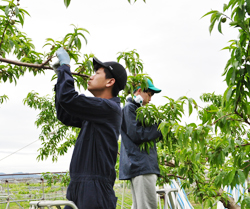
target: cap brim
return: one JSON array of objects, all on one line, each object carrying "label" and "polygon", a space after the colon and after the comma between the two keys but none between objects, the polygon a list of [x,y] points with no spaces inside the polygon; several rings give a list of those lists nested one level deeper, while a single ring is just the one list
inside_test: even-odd
[{"label": "cap brim", "polygon": [[[93,65],[98,64],[101,66],[106,68],[107,67],[104,63],[97,59],[98,58],[93,57]],[[96,68],[95,70],[97,70]]]},{"label": "cap brim", "polygon": [[161,91],[162,90],[154,87],[149,87],[147,88],[151,90],[155,93],[160,93]]}]

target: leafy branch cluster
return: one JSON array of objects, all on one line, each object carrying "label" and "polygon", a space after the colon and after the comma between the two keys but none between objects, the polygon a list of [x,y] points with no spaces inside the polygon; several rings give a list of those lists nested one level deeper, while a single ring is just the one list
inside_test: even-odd
[{"label": "leafy branch cluster", "polygon": [[39,137],[42,143],[42,147],[39,150],[39,154],[37,158],[39,160],[44,160],[48,158],[48,156],[52,156],[52,162],[57,161],[58,156],[62,156],[67,153],[68,149],[75,144],[77,136],[79,133],[80,129],[72,127],[66,126],[60,122],[57,118],[56,114],[54,98],[44,97],[38,97],[38,93],[30,92],[24,100],[24,104],[28,105],[29,107],[40,110],[38,118],[35,123],[38,128],[41,127],[41,133]]},{"label": "leafy branch cluster", "polygon": [[50,188],[51,186],[56,184],[56,183],[60,182],[61,185],[65,187],[67,187],[69,184],[70,178],[68,170],[67,172],[63,173],[53,173],[47,172],[42,174],[42,176],[45,180],[46,178],[47,184]]},{"label": "leafy branch cluster", "polygon": [[[162,106],[157,107],[150,105],[138,109],[138,119],[147,126],[160,123],[159,127],[163,137],[157,142],[158,157],[161,173],[161,177],[158,184],[163,184],[174,178],[182,178],[182,188],[194,188],[194,193],[197,201],[202,202],[207,202],[211,206],[219,200],[225,201],[225,205],[229,201],[226,192],[217,192],[225,186],[229,186],[233,187],[244,184],[249,173],[250,169],[249,153],[250,149],[249,137],[250,133],[246,128],[246,124],[236,113],[228,114],[230,108],[232,113],[234,109],[234,105],[228,106],[228,101],[224,101],[222,96],[213,94],[203,94],[201,98],[203,102],[212,103],[198,111],[198,106],[194,100],[185,97],[177,100],[169,99],[169,103]],[[192,114],[193,108],[197,109],[201,123],[198,125],[194,123],[183,125],[180,124],[184,111],[183,106],[188,100],[189,114]],[[153,146],[149,143],[142,143],[143,149]],[[245,201],[249,200],[246,196]]]},{"label": "leafy branch cluster", "polygon": [[7,95],[4,95],[0,96],[0,104],[4,103],[3,102],[8,100],[8,96]]}]

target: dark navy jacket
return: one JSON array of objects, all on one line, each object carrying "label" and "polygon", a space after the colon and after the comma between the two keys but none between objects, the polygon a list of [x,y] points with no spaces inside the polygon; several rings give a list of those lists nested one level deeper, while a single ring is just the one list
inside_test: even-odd
[{"label": "dark navy jacket", "polygon": [[72,126],[82,128],[77,139],[71,161],[70,168],[70,172],[71,182],[82,182],[92,180],[103,180],[109,183],[113,186],[116,176],[115,169],[118,147],[117,141],[119,136],[122,119],[122,114],[120,106],[120,100],[117,96],[111,99],[105,99],[94,97],[88,97],[75,91],[74,84],[74,80],[71,74],[70,69],[67,65],[63,65],[58,68],[59,73],[56,88],[56,107],[58,119],[67,126]]},{"label": "dark navy jacket", "polygon": [[155,125],[148,127],[143,127],[140,122],[136,120],[136,111],[139,106],[140,105],[136,103],[129,97],[125,106],[122,111],[123,112],[123,116],[121,132],[121,138],[122,136],[120,154],[119,179],[124,180],[130,179],[137,176],[145,174],[155,174],[159,175],[160,173],[157,158],[157,154],[156,145],[150,149],[149,155],[146,150],[140,151],[139,145],[143,142],[151,141],[161,137],[161,133],[157,129],[159,128]]}]

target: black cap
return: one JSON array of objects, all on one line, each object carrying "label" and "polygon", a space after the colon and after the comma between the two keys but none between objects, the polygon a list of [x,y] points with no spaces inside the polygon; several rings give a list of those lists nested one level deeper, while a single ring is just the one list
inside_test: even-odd
[{"label": "black cap", "polygon": [[[118,85],[119,89],[119,90],[123,90],[125,88],[127,80],[127,74],[125,69],[120,63],[112,61],[108,62],[102,62],[98,60],[98,59],[94,57],[93,60],[93,65],[99,64],[101,66],[109,70],[109,71],[115,79]],[[95,71],[97,70],[96,68]]]}]

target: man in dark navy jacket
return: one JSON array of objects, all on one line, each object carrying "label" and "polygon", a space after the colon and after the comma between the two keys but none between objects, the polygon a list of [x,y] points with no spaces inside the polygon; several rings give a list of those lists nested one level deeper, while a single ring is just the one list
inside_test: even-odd
[{"label": "man in dark navy jacket", "polygon": [[[55,98],[56,102],[57,118],[66,125],[82,128],[80,132],[75,145],[70,165],[70,174],[71,180],[67,190],[67,199],[73,201],[79,209],[115,209],[117,199],[114,192],[113,187],[116,176],[115,169],[118,147],[117,142],[120,130],[122,119],[122,114],[120,106],[120,100],[117,96],[120,90],[124,89],[127,79],[127,75],[123,66],[116,62],[102,62],[94,58],[93,61],[95,71],[95,75],[91,76],[88,85],[88,89],[95,97],[88,97],[75,91],[73,78],[69,67],[70,59],[66,51],[61,47],[57,52],[57,56],[60,62],[60,66],[57,70],[58,78],[55,88],[56,94]],[[72,207],[67,206],[64,208],[68,209]]]},{"label": "man in dark navy jacket", "polygon": [[[162,92],[161,90],[155,87],[152,82],[148,78],[148,88],[143,91],[140,86],[135,93],[133,100],[131,97],[127,99],[127,102],[125,106],[122,111],[123,113],[123,118],[121,132],[122,141],[121,142],[120,156],[119,177],[120,180],[131,180],[131,186],[132,196],[133,202],[132,209],[157,209],[156,188],[155,189],[157,177],[160,173],[157,158],[157,152],[156,148],[155,139],[161,137],[161,134],[156,124],[149,127],[143,127],[141,123],[136,120],[136,111],[140,106],[145,105],[151,101],[151,97],[156,93]],[[141,151],[139,145],[144,142],[148,142],[149,141],[154,141],[154,148],[150,148],[150,152],[148,153],[144,150]]]}]

